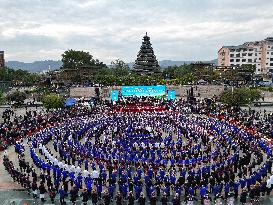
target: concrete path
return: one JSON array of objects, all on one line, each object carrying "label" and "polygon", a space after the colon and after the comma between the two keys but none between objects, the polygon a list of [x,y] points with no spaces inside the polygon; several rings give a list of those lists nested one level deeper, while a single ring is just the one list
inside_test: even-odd
[{"label": "concrete path", "polygon": [[[6,170],[3,164],[3,160],[4,152],[0,152],[0,190],[22,190],[23,188],[15,182],[13,180]],[[16,162],[18,161],[17,154],[14,150],[14,149],[13,145],[12,147],[9,147],[7,151],[8,153],[9,158],[14,162]],[[0,203],[1,205],[1,201]]]}]

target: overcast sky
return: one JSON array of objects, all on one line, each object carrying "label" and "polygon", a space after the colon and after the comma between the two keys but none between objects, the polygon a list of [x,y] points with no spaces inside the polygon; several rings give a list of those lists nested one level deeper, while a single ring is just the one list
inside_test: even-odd
[{"label": "overcast sky", "polygon": [[217,58],[217,50],[223,45],[237,45],[246,41],[261,40],[269,36],[273,36],[273,0],[267,0],[149,0],[0,0],[0,49],[5,51],[7,61],[16,60],[27,62],[50,59],[57,60],[61,59],[61,54],[68,49],[74,49],[88,51],[96,58],[106,63],[118,58],[128,62],[133,62],[139,50],[145,31],[151,38],[151,42],[158,60],[209,60]]}]

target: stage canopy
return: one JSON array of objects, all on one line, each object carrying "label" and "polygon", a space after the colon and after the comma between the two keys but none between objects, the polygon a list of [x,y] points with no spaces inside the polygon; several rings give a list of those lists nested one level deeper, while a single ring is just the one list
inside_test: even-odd
[{"label": "stage canopy", "polygon": [[75,105],[76,101],[76,99],[72,98],[68,98],[67,100],[66,98],[65,105],[67,107]]}]

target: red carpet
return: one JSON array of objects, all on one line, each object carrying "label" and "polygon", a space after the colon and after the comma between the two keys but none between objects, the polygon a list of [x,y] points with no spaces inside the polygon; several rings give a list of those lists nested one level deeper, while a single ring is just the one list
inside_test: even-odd
[{"label": "red carpet", "polygon": [[168,111],[165,107],[157,106],[141,106],[133,105],[130,105],[123,107],[119,109],[114,110],[117,112],[144,112],[142,111],[148,112],[152,112],[156,111],[157,112],[161,112]]}]

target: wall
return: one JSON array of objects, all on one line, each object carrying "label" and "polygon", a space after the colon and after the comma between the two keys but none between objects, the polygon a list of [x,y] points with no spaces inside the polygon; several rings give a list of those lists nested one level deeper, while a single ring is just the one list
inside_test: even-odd
[{"label": "wall", "polygon": [[[214,96],[214,95],[218,96],[222,92],[224,91],[224,86],[220,85],[195,85],[197,86],[193,86],[194,90],[194,95],[198,97],[198,93],[200,93],[200,97],[205,98],[210,98]],[[74,87],[70,89],[70,96],[73,97],[79,98],[80,97],[88,97],[95,96],[95,88],[93,87]],[[175,90],[176,92],[176,96],[180,98],[181,97],[186,97],[187,95],[187,91],[192,87],[189,85],[184,85],[182,86],[167,86],[167,90]],[[121,91],[121,86],[113,86],[111,87],[105,87],[100,89],[101,96],[104,98],[108,98],[111,91],[112,90],[117,90]]]},{"label": "wall", "polygon": [[70,88],[70,96],[73,97],[77,98],[84,97],[91,97],[96,95],[95,91],[95,87],[74,87]]}]

